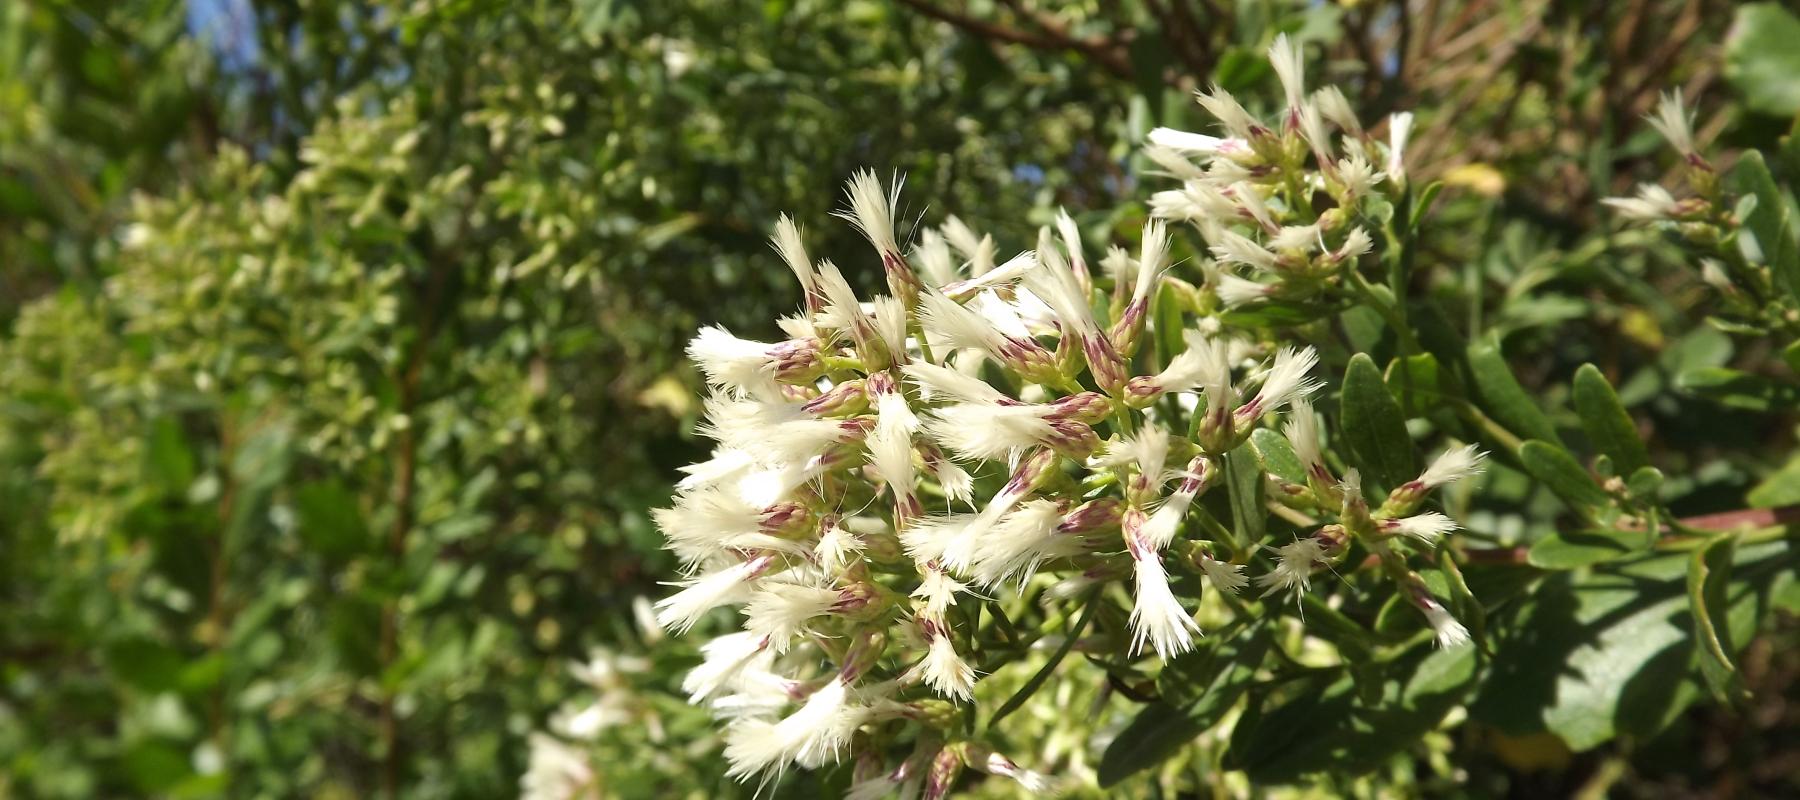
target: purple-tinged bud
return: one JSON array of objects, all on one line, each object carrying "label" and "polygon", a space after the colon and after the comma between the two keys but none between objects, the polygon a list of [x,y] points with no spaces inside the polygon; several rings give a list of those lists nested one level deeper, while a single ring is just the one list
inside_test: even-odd
[{"label": "purple-tinged bud", "polygon": [[1047,418],[1074,421],[1091,425],[1107,418],[1113,411],[1112,401],[1105,395],[1092,391],[1076,393],[1059,399],[1051,403],[1052,410]]},{"label": "purple-tinged bud", "polygon": [[855,379],[838,383],[829,390],[803,404],[802,410],[815,416],[824,417],[832,417],[854,415],[867,410],[869,406],[869,391],[864,379]]},{"label": "purple-tinged bud", "polygon": [[1035,490],[1057,473],[1060,462],[1060,455],[1056,450],[1045,448],[1038,448],[1026,457],[1017,467],[1002,490],[999,496],[1017,498]]},{"label": "purple-tinged bud", "polygon": [[1030,382],[1049,385],[1056,385],[1067,382],[1057,356],[1034,340],[1005,335],[996,355],[1013,371]]},{"label": "purple-tinged bud", "polygon": [[777,343],[771,347],[769,353],[774,369],[774,376],[778,381],[788,383],[803,383],[818,378],[824,371],[821,353],[823,342],[817,338],[807,337]]},{"label": "purple-tinged bud", "polygon": [[942,730],[947,730],[957,724],[962,715],[957,706],[948,701],[933,698],[914,701],[910,705],[910,716],[925,726]]},{"label": "purple-tinged bud", "polygon": [[846,685],[853,684],[876,665],[886,649],[887,637],[880,629],[868,628],[859,633],[846,652],[838,676]]},{"label": "purple-tinged bud", "polygon": [[1089,370],[1098,385],[1109,393],[1117,394],[1121,391],[1129,377],[1128,367],[1112,339],[1107,336],[1092,335],[1082,337],[1083,351],[1089,366]]},{"label": "purple-tinged bud", "polygon": [[782,502],[771,506],[763,511],[761,526],[763,532],[778,536],[807,534],[814,531],[817,525],[810,512],[805,506],[794,502]]},{"label": "purple-tinged bud", "polygon": [[933,759],[925,781],[923,796],[924,800],[941,800],[947,796],[960,776],[964,766],[963,756],[958,746],[949,746],[940,751]]},{"label": "purple-tinged bud", "polygon": [[1123,388],[1122,399],[1129,408],[1136,409],[1142,409],[1151,405],[1165,393],[1165,388],[1157,381],[1155,376],[1136,376],[1127,381]]},{"label": "purple-tinged bud", "polygon": [[1120,526],[1124,510],[1124,504],[1116,498],[1102,497],[1084,503],[1065,515],[1063,519],[1056,528],[1056,533],[1083,536],[1115,529]]},{"label": "purple-tinged bud", "polygon": [[1044,441],[1050,446],[1074,459],[1082,459],[1100,447],[1100,439],[1093,429],[1088,425],[1070,420],[1048,420],[1053,431]]},{"label": "purple-tinged bud", "polygon": [[1345,526],[1338,524],[1332,524],[1320,527],[1312,536],[1321,547],[1322,555],[1328,558],[1336,557],[1343,554],[1347,547],[1349,540],[1349,533]]},{"label": "purple-tinged bud", "polygon": [[917,306],[922,284],[913,269],[897,251],[883,249],[882,254],[883,268],[891,294],[902,301],[906,308],[911,309]]},{"label": "purple-tinged bud", "polygon": [[1134,298],[1108,332],[1108,339],[1113,350],[1121,360],[1130,357],[1135,351],[1146,321],[1148,310],[1148,299],[1138,299]]},{"label": "purple-tinged bud", "polygon": [[865,379],[867,391],[870,397],[875,397],[899,391],[898,382],[891,372],[885,371],[873,372]]},{"label": "purple-tinged bud", "polygon": [[792,403],[804,403],[817,398],[821,393],[813,386],[809,384],[795,384],[777,383],[776,387],[782,400]]},{"label": "purple-tinged bud", "polygon": [[882,589],[871,583],[859,581],[839,590],[838,599],[830,608],[830,613],[853,617],[853,618],[867,616],[867,612],[880,609],[877,603],[882,597]]}]

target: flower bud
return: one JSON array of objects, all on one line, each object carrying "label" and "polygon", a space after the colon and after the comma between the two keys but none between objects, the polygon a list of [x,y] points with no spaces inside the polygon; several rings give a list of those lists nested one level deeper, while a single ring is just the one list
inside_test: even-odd
[{"label": "flower bud", "polygon": [[827,391],[808,401],[802,406],[802,410],[815,416],[824,417],[837,417],[848,416],[860,413],[868,409],[869,392],[865,381],[860,378],[839,383]]},{"label": "flower bud", "polygon": [[953,745],[944,748],[933,759],[926,777],[923,796],[927,800],[941,800],[947,796],[959,777],[964,765],[963,755],[960,747]]},{"label": "flower bud", "polygon": [[1058,533],[1084,536],[1119,528],[1124,511],[1124,504],[1116,498],[1102,497],[1085,502],[1066,514],[1055,530]]},{"label": "flower bud", "polygon": [[1096,392],[1080,392],[1059,399],[1051,403],[1053,410],[1050,415],[1053,418],[1070,420],[1091,425],[1107,418],[1113,411],[1112,401],[1106,396]]}]

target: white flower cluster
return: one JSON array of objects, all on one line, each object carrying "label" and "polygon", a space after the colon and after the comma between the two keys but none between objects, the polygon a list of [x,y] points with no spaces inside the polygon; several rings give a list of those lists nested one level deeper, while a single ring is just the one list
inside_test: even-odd
[{"label": "white flower cluster", "polygon": [[[731,774],[769,780],[791,765],[811,768],[856,752],[855,798],[898,792],[941,798],[966,767],[1042,791],[1048,782],[969,737],[954,704],[973,701],[994,633],[979,624],[986,597],[1037,582],[1052,602],[1127,586],[1129,650],[1171,658],[1191,649],[1201,627],[1175,586],[1187,574],[1229,595],[1245,587],[1256,550],[1203,536],[1198,500],[1221,479],[1225,455],[1288,412],[1287,432],[1310,470],[1306,486],[1285,486],[1284,502],[1330,508],[1339,521],[1282,548],[1261,585],[1298,592],[1355,537],[1394,560],[1393,537],[1432,541],[1456,527],[1443,514],[1415,513],[1428,490],[1476,471],[1482,458],[1471,449],[1454,450],[1371,513],[1353,471],[1338,480],[1324,464],[1308,396],[1318,390],[1316,352],[1228,335],[1192,286],[1168,276],[1172,242],[1161,218],[1145,224],[1136,253],[1113,247],[1094,275],[1080,229],[1066,214],[1039,233],[1035,249],[1000,263],[994,241],[952,217],[902,253],[893,226],[899,188],[864,172],[850,181],[846,217],[877,251],[888,293],[861,297],[831,261],[811,259],[792,220],[778,221],[773,245],[804,289],[803,310],[779,321],[785,340],[759,343],[706,327],[688,348],[711,386],[702,433],[717,443],[710,460],[687,467],[674,503],[654,518],[689,576],[655,608],[660,625],[683,633],[715,608],[738,608],[742,627],[708,642],[683,688],[724,723]],[[1398,117],[1385,155],[1370,142],[1336,90],[1302,95],[1299,51],[1282,38],[1272,52],[1290,103],[1280,126],[1265,127],[1218,89],[1201,98],[1225,126],[1228,139],[1159,130],[1150,154],[1186,184],[1156,197],[1157,217],[1193,221],[1213,244],[1212,288],[1229,304],[1333,283],[1374,245],[1352,211],[1383,182],[1400,185],[1407,117]],[[1448,645],[1467,635],[1402,563],[1392,572]],[[1334,209],[1318,216],[1296,199],[1321,190],[1337,201]],[[1190,330],[1175,331],[1159,305],[1200,314]],[[1275,279],[1266,285],[1225,272],[1240,265]],[[1326,138],[1326,119],[1345,132],[1340,144]],[[1319,159],[1319,172],[1303,168],[1308,152]]]},{"label": "white flower cluster", "polygon": [[[1402,189],[1406,186],[1405,151],[1413,123],[1410,112],[1391,116],[1385,148],[1361,124],[1341,90],[1330,86],[1307,95],[1303,84],[1303,51],[1283,34],[1269,51],[1287,102],[1278,120],[1266,123],[1252,116],[1230,93],[1216,86],[1198,96],[1199,103],[1221,123],[1223,137],[1161,128],[1152,131],[1146,155],[1172,177],[1182,180],[1182,188],[1157,192],[1150,201],[1155,217],[1192,223],[1209,242],[1216,264],[1208,266],[1207,286],[1223,307],[1236,308],[1267,300],[1307,301],[1327,292],[1355,270],[1357,259],[1373,250],[1374,238],[1356,219],[1369,200],[1381,197],[1385,188]],[[1329,208],[1315,212],[1317,194],[1330,198]]]}]

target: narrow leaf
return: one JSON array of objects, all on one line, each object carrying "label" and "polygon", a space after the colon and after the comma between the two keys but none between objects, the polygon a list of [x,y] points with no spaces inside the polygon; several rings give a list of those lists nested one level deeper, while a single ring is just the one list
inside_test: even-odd
[{"label": "narrow leaf", "polygon": [[1648,454],[1633,422],[1608,381],[1593,364],[1585,364],[1575,373],[1572,390],[1573,400],[1585,431],[1597,449],[1612,459],[1617,475],[1629,475],[1648,465]]},{"label": "narrow leaf", "polygon": [[1410,479],[1419,473],[1413,446],[1405,425],[1405,415],[1383,380],[1380,371],[1366,354],[1359,353],[1349,361],[1340,397],[1340,408],[1343,436],[1365,477],[1384,491]]}]

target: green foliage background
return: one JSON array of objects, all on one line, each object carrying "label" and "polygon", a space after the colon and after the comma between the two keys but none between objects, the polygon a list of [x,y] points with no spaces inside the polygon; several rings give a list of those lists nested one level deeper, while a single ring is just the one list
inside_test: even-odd
[{"label": "green foliage background", "polygon": [[[701,321],[765,338],[799,296],[764,241],[777,212],[809,223],[809,246],[849,263],[863,251],[846,226],[826,222],[845,176],[864,165],[906,174],[909,217],[956,215],[1015,250],[1062,205],[1098,234],[1135,227],[1149,191],[1133,149],[1153,124],[1198,128],[1186,90],[1216,79],[1257,105],[1273,97],[1259,51],[1282,29],[1335,56],[1320,72],[1353,88],[1364,115],[1418,108],[1417,164],[1447,184],[1422,255],[1422,286],[1471,340],[1486,335],[1557,431],[1578,430],[1576,365],[1597,363],[1648,440],[1670,506],[1691,514],[1800,502],[1792,404],[1730,414],[1680,376],[1727,368],[1775,381],[1782,343],[1701,322],[1713,311],[1694,270],[1671,244],[1611,227],[1594,203],[1668,167],[1638,117],[1666,85],[1701,94],[1703,129],[1731,148],[1767,148],[1784,178],[1800,167],[1778,143],[1797,107],[1790,48],[1757,42],[1793,19],[1770,4],[1745,11],[1739,27],[1705,3],[1578,4],[1246,2],[1196,5],[1209,24],[1187,26],[1162,3],[1076,4],[1050,21],[1015,3],[418,0],[409,3],[24,0],[0,14],[0,587],[0,793],[24,796],[509,796],[526,766],[526,737],[578,690],[566,667],[598,644],[630,655],[647,651],[633,603],[672,574],[646,510],[664,501],[675,469],[704,450],[689,434],[697,382],[680,349]],[[1513,696],[1489,691],[1489,726],[1404,750],[1381,775],[1434,792],[1458,769],[1475,793],[1566,792],[1605,777],[1640,793],[1734,779],[1776,792],[1793,778],[1757,772],[1762,759],[1794,758],[1794,717],[1724,722],[1702,711],[1616,742],[1605,697],[1577,731],[1507,718]],[[692,646],[663,643],[636,679],[635,724],[611,737],[609,790],[625,797],[729,793],[704,720],[671,693]],[[1531,544],[1568,523],[1554,496],[1519,470],[1500,469],[1484,488],[1504,511],[1468,520],[1507,543]],[[1537,607],[1548,637],[1582,642],[1583,631],[1553,629],[1559,601],[1584,625],[1639,597],[1579,591],[1558,577]],[[1753,691],[1792,698],[1794,629],[1789,622],[1751,648]],[[1395,64],[1363,48],[1410,21]],[[1465,11],[1515,24],[1455,29]],[[1004,43],[993,27],[1040,33],[1025,45]],[[1651,604],[1646,630],[1681,610]],[[1349,684],[1299,688],[1336,698]]]}]

